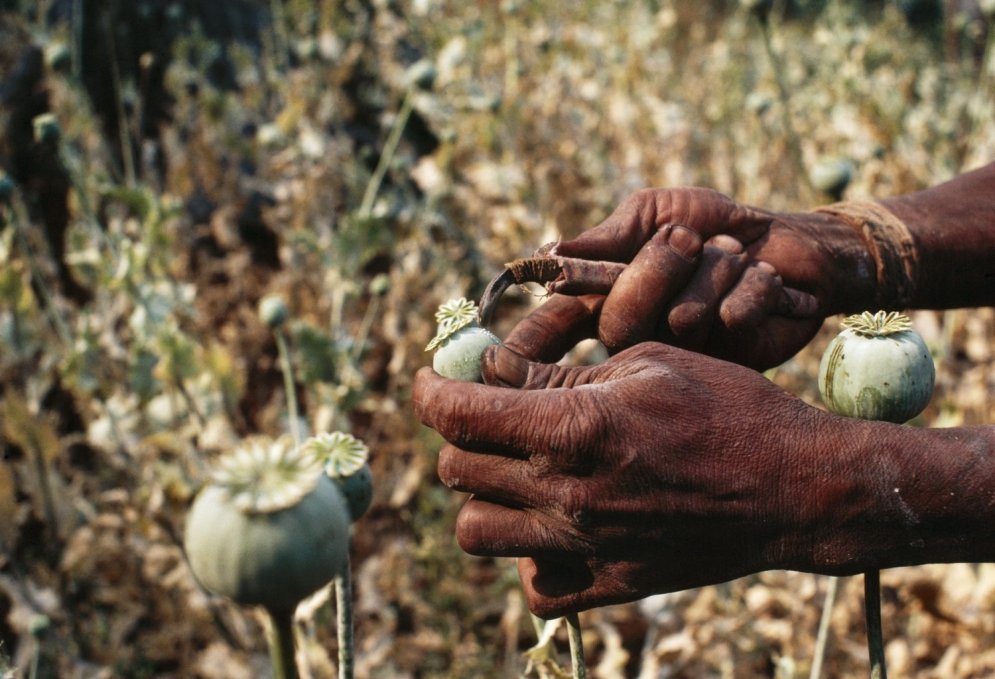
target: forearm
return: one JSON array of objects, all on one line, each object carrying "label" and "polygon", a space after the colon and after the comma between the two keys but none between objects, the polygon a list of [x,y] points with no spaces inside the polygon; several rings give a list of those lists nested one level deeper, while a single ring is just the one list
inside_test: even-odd
[{"label": "forearm", "polygon": [[855,573],[871,569],[930,563],[995,561],[995,426],[942,429],[925,429],[882,423],[839,420],[847,428],[846,443],[832,459],[838,473],[819,481],[824,489],[820,513],[828,523],[816,531],[816,540],[802,557],[802,570],[836,573]]},{"label": "forearm", "polygon": [[910,308],[950,308],[995,305],[995,162],[986,166],[924,191],[879,201],[907,226],[915,242],[918,262],[918,275],[915,284],[915,295]]},{"label": "forearm", "polygon": [[817,208],[809,213],[783,215],[781,219],[797,232],[806,232],[825,251],[823,261],[830,257],[821,292],[816,292],[827,314],[860,312],[868,309],[961,308],[995,304],[995,163],[928,189],[907,195],[873,201],[847,201]]}]

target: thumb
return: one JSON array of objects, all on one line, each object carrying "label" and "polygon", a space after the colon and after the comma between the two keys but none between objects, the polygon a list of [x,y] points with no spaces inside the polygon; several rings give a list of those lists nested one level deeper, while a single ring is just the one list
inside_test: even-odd
[{"label": "thumb", "polygon": [[485,351],[482,360],[481,373],[486,385],[523,389],[542,389],[562,385],[565,374],[570,368],[553,364],[531,361],[504,344],[490,347]]},{"label": "thumb", "polygon": [[523,358],[537,361],[554,362],[561,358],[581,340],[597,337],[598,320],[605,297],[601,295],[570,296],[557,294],[550,297],[516,325],[504,340],[505,345]]},{"label": "thumb", "polygon": [[631,195],[621,203],[616,208],[606,219],[596,226],[583,232],[575,238],[557,243],[554,251],[556,255],[586,259],[622,262],[629,262],[642,246],[664,222],[660,220],[657,211],[657,203],[651,190],[642,190]]}]

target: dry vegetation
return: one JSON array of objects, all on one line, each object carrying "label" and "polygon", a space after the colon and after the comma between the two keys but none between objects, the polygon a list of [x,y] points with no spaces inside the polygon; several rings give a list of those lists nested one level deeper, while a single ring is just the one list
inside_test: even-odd
[{"label": "dry vegetation", "polygon": [[[513,677],[527,671],[521,652],[536,641],[511,561],[469,558],[453,543],[451,526],[462,499],[440,487],[433,471],[440,440],[413,420],[407,399],[439,301],[479,291],[501,263],[598,223],[630,190],[697,183],[772,209],[807,209],[829,200],[808,187],[807,172],[823,157],[847,157],[856,169],[846,197],[886,195],[924,187],[995,159],[995,59],[983,20],[949,23],[947,32],[911,28],[892,2],[774,2],[767,51],[759,24],[735,3],[638,1],[576,2],[430,0],[354,2],[285,0],[285,31],[261,25],[259,43],[213,41],[189,22],[177,34],[163,82],[171,102],[147,100],[140,70],[108,70],[125,132],[108,136],[72,69],[59,71],[58,47],[74,52],[72,24],[39,20],[41,2],[2,14],[2,80],[13,82],[23,48],[36,44],[50,56],[38,85],[62,131],[56,147],[28,140],[36,173],[16,187],[0,224],[0,547],[0,667],[39,677],[253,677],[268,672],[260,618],[198,589],[179,546],[186,510],[214,457],[251,433],[278,434],[288,426],[274,340],[255,312],[262,294],[282,293],[289,302],[297,387],[308,429],[352,431],[370,445],[376,485],[374,508],[357,526],[353,547],[360,677]],[[595,677],[807,677],[826,579],[773,571],[722,585],[583,614],[589,662]],[[979,677],[995,675],[995,565],[903,568],[883,573],[885,631],[891,677]],[[944,426],[995,422],[995,315],[986,308],[914,316],[938,362],[937,395],[918,425]],[[860,581],[843,582],[826,659],[826,677],[866,673]],[[318,599],[300,610],[301,665],[314,677],[334,676],[334,614]],[[836,318],[812,345],[772,377],[814,404],[816,363]],[[3,98],[5,169],[16,177],[12,159],[21,100]],[[63,256],[42,225],[58,192],[67,197]],[[505,329],[538,300],[509,293],[501,322]],[[224,48],[236,88],[223,88],[207,75]],[[142,113],[168,102],[169,114],[152,133],[138,129]],[[790,98],[779,96],[778,71]]]}]

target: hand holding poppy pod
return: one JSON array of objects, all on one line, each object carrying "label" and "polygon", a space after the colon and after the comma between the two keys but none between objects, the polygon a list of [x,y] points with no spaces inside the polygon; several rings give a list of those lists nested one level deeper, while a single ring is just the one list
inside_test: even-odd
[{"label": "hand holding poppy pod", "polygon": [[923,429],[845,418],[809,406],[749,369],[657,343],[643,343],[592,367],[574,368],[528,362],[504,346],[486,351],[482,374],[488,383],[514,385],[517,389],[450,381],[427,368],[418,373],[414,395],[416,413],[450,442],[440,453],[439,476],[450,488],[472,494],[458,517],[455,536],[464,550],[477,555],[516,556],[531,610],[546,617],[658,593],[721,582],[750,573],[779,568],[840,575],[915,563],[991,560],[995,555],[995,511],[990,500],[995,470],[995,428]]},{"label": "hand holding poppy pod", "polygon": [[[775,567],[838,575],[920,563],[991,560],[995,554],[995,427],[930,430],[845,418],[809,407],[749,369],[647,340],[663,340],[755,368],[778,364],[807,342],[826,315],[880,304],[940,308],[992,303],[995,279],[987,275],[995,258],[995,233],[989,219],[995,204],[995,163],[932,189],[856,208],[843,206],[805,214],[774,213],[747,207],[705,189],[654,190],[633,194],[600,226],[542,255],[624,265],[606,269],[609,291],[563,286],[483,357],[482,385],[447,380],[431,369],[420,370],[413,389],[416,413],[450,442],[440,454],[439,475],[448,486],[472,494],[457,520],[457,539],[471,553],[517,556],[532,611],[550,615],[723,580]],[[558,360],[580,340],[599,337],[615,355],[598,367],[570,368],[531,362]]]}]

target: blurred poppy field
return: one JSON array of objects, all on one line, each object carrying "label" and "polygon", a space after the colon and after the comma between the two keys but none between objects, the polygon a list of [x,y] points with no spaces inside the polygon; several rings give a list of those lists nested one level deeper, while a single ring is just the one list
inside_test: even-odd
[{"label": "blurred poppy field", "polygon": [[[182,548],[185,515],[217,458],[249,436],[344,430],[368,443],[375,485],[372,509],[353,528],[357,677],[552,677],[567,667],[565,633],[549,656],[525,652],[537,642],[511,560],[467,557],[453,541],[453,524],[463,498],[442,486],[433,471],[441,439],[416,421],[409,406],[413,373],[428,363],[436,305],[455,296],[477,297],[503,263],[596,225],[630,192],[650,186],[704,185],[771,210],[805,210],[842,198],[880,197],[918,190],[995,160],[995,2],[775,0],[771,2],[346,0],[233,0],[219,4],[187,0],[0,1],[0,658],[0,677],[257,677],[270,673],[262,617],[206,592],[191,575]],[[590,677],[808,677],[827,579],[807,574],[771,571],[728,583],[581,614]],[[995,564],[960,564],[888,570],[882,574],[886,650],[891,677],[983,677],[995,675]],[[989,308],[911,314],[937,362],[937,385],[931,405],[913,424],[938,427],[995,423],[995,313]],[[841,580],[824,661],[825,678],[867,675],[860,577]],[[297,610],[298,661],[303,677],[335,677],[335,608],[319,594]],[[817,361],[841,320],[832,317],[809,347],[767,376],[818,408]],[[256,311],[266,294],[284,298],[299,422],[289,419],[275,336]],[[500,335],[541,301],[540,290],[508,292],[497,325]]]}]

